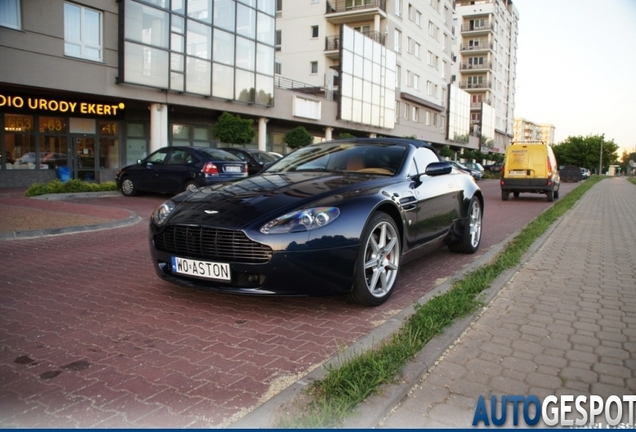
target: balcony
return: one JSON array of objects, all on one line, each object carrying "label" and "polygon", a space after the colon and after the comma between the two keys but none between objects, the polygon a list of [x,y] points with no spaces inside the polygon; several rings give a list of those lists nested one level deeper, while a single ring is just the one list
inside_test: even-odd
[{"label": "balcony", "polygon": [[490,81],[478,82],[473,82],[461,81],[463,82],[459,82],[459,85],[460,89],[467,90],[475,90],[479,89],[480,90],[491,89],[492,85]]},{"label": "balcony", "polygon": [[465,24],[461,26],[461,31],[463,35],[469,35],[474,36],[478,35],[483,34],[495,33],[495,23],[487,23],[480,26],[476,26],[472,24]]},{"label": "balcony", "polygon": [[326,6],[326,17],[328,21],[334,24],[339,24],[363,21],[368,20],[373,20],[375,16],[379,14],[386,19],[386,0],[328,0]]},{"label": "balcony", "polygon": [[494,48],[494,43],[492,42],[483,42],[478,45],[460,44],[460,52],[470,52],[471,54],[475,53],[492,51]]},{"label": "balcony", "polygon": [[468,71],[466,70],[475,71],[486,71],[492,69],[492,62],[485,62],[482,64],[460,63],[460,71]]},{"label": "balcony", "polygon": [[[325,55],[329,58],[335,59],[339,58],[340,42],[340,35],[335,35],[331,36],[325,36]],[[382,33],[375,31],[366,31],[361,33],[365,36],[384,46],[385,45],[386,35]]]}]

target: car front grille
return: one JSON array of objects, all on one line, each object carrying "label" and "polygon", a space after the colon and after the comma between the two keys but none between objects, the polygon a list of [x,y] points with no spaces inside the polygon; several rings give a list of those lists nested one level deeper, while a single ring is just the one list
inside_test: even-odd
[{"label": "car front grille", "polygon": [[154,235],[154,242],[157,249],[174,255],[205,260],[216,260],[246,263],[266,263],[271,259],[272,249],[268,246],[252,241],[241,231],[224,230],[201,227],[181,226],[169,226],[162,233]]}]

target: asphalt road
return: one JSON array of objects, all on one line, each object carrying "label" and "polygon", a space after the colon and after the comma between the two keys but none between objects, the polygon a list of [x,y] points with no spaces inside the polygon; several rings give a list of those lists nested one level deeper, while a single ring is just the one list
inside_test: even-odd
[{"label": "asphalt road", "polygon": [[[225,295],[177,287],[159,280],[150,265],[146,220],[165,196],[148,195],[131,198],[120,197],[80,200],[85,204],[117,206],[137,213],[145,221],[129,227],[35,239],[0,242],[2,265],[0,272],[0,427],[58,427],[191,428],[228,426],[383,323],[492,248],[500,244],[550,206],[543,195],[524,195],[503,203],[497,180],[479,181],[486,197],[483,236],[480,250],[474,255],[451,254],[446,248],[403,267],[396,290],[388,302],[374,309],[348,304],[344,298],[271,298]],[[575,183],[563,183],[561,197],[574,188]]]}]

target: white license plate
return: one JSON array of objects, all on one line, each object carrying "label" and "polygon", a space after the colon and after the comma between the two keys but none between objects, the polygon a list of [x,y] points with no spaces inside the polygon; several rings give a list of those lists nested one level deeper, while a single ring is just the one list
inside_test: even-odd
[{"label": "white license plate", "polygon": [[218,280],[231,281],[230,266],[228,263],[221,263],[202,261],[177,257],[172,256],[172,270],[174,273],[197,277]]},{"label": "white license plate", "polygon": [[526,175],[526,171],[520,171],[516,170],[518,171],[511,171],[510,170],[509,175]]},{"label": "white license plate", "polygon": [[226,166],[225,168],[225,172],[239,173],[243,171],[242,170],[241,166]]}]

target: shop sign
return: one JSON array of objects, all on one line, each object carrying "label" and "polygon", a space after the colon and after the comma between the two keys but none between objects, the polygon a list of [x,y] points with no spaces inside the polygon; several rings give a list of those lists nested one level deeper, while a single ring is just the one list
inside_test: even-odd
[{"label": "shop sign", "polygon": [[126,107],[123,102],[116,104],[106,104],[90,102],[81,102],[55,99],[15,96],[11,96],[0,94],[0,108],[8,107],[12,108],[52,112],[61,113],[103,116],[115,116]]}]

